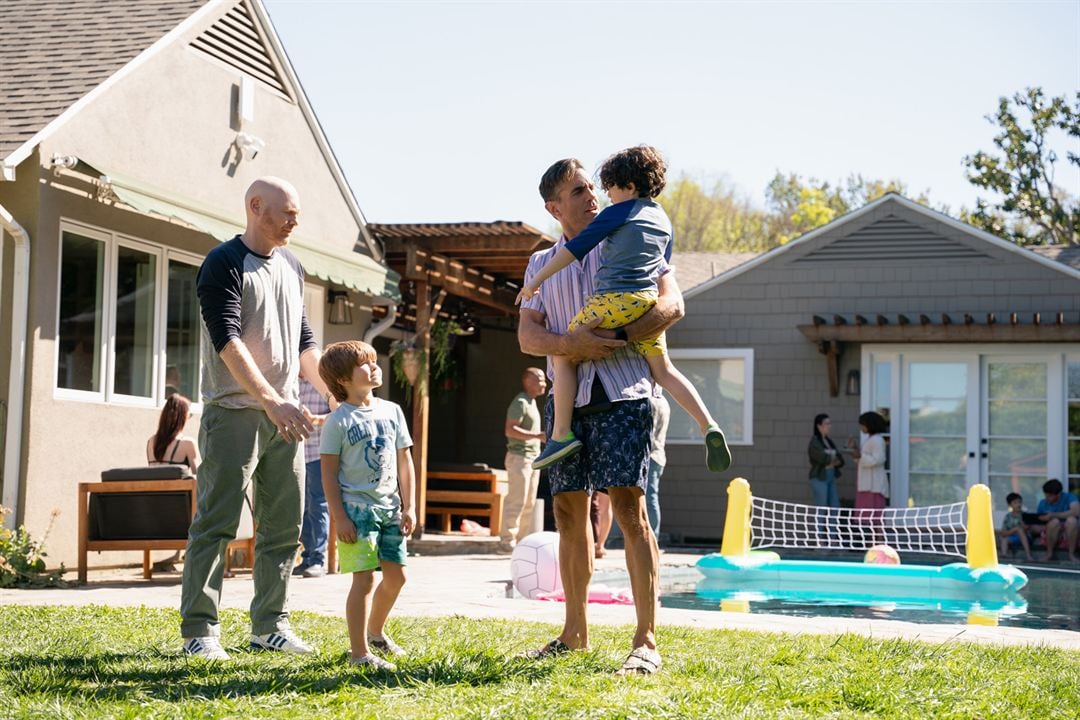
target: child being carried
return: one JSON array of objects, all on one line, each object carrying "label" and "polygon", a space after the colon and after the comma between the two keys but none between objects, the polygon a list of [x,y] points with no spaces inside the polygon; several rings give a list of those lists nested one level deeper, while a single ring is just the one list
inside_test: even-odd
[{"label": "child being carried", "polygon": [[[600,212],[585,230],[558,250],[552,258],[519,292],[517,304],[534,296],[544,281],[576,260],[581,260],[601,242],[601,266],[596,275],[596,292],[569,324],[568,331],[601,318],[600,328],[616,330],[617,338],[626,339],[618,330],[641,317],[654,306],[658,298],[657,279],[664,261],[671,258],[672,224],[661,206],[653,200],[665,187],[666,163],[654,147],[640,146],[620,151],[605,161],[600,170],[600,182],[614,204]],[[654,381],[666,390],[698,424],[705,439],[707,468],[715,472],[723,472],[731,465],[731,455],[724,434],[703,403],[695,388],[669,360],[663,334],[630,344],[647,360]],[[533,465],[534,470],[545,468],[580,452],[582,445],[571,429],[576,382],[577,366],[566,357],[554,357],[554,419],[551,439]]]}]

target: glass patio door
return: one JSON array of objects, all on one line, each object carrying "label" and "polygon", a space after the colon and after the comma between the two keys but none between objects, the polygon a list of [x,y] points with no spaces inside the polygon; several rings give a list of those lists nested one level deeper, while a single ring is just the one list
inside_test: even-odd
[{"label": "glass patio door", "polygon": [[969,486],[979,478],[979,463],[972,459],[973,439],[978,437],[978,383],[979,367],[977,359],[913,359],[905,363],[905,386],[906,426],[902,435],[907,457],[907,497],[890,498],[893,506],[911,504],[917,506],[953,503],[964,500]]},{"label": "glass patio door", "polygon": [[1042,496],[1041,487],[1048,476],[1048,362],[1037,358],[1001,358],[983,356],[982,431],[979,441],[979,450],[982,481],[990,486],[997,511],[1004,506],[1004,499],[1009,492],[1017,492],[1023,496],[1026,508],[1033,509]]}]

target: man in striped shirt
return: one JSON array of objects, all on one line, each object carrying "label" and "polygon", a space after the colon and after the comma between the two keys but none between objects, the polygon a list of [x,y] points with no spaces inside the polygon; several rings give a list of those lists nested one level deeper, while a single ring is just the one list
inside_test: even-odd
[{"label": "man in striped shirt", "polygon": [[[643,491],[647,487],[652,420],[649,399],[655,391],[646,360],[626,346],[626,341],[657,336],[683,316],[682,296],[665,263],[658,282],[659,298],[653,309],[638,321],[614,331],[597,330],[596,323],[567,332],[568,323],[594,291],[594,277],[600,262],[600,245],[578,262],[546,280],[537,296],[523,303],[519,320],[519,345],[527,355],[569,356],[579,365],[573,430],[585,443],[585,450],[550,469],[549,476],[560,543],[560,571],[566,596],[564,629],[558,638],[528,655],[538,658],[588,647],[587,598],[593,567],[593,540],[589,517],[590,497],[597,492],[607,492],[625,538],[627,567],[635,600],[637,626],[630,653],[619,674],[650,674],[661,667],[655,641],[655,618],[658,582],[658,554],[655,538],[648,524]],[[553,164],[541,179],[540,190],[547,210],[560,222],[564,235],[555,247],[532,255],[525,276],[526,283],[565,242],[580,233],[599,212],[595,188],[579,160],[566,158]],[[550,359],[547,375],[554,376]],[[549,400],[548,433],[551,416]]]}]

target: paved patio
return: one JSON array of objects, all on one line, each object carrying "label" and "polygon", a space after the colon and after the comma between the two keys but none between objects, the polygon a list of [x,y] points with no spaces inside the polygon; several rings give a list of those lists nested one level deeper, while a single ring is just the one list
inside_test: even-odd
[{"label": "paved patio", "polygon": [[[434,616],[459,615],[562,623],[562,604],[507,598],[510,564],[508,555],[469,554],[410,557],[409,581],[394,612],[410,616]],[[1011,627],[920,624],[875,618],[800,617],[751,613],[708,611],[663,607],[659,611],[659,625],[678,625],[702,628],[826,634],[849,632],[879,638],[899,638],[938,642],[964,641],[1001,645],[1043,645],[1080,651],[1080,633],[1064,630],[1041,630]],[[0,604],[47,605],[83,605],[179,607],[180,577],[177,573],[159,574],[151,581],[142,580],[139,568],[116,570],[91,571],[89,585],[64,589],[22,590],[0,590]],[[290,608],[335,616],[344,616],[344,599],[351,579],[347,576],[330,575],[313,579],[296,578],[290,585]],[[249,606],[253,590],[250,574],[242,573],[224,583],[223,606],[245,610]],[[623,626],[634,622],[634,611],[632,606],[591,605],[590,622]],[[687,575],[699,555],[668,553],[662,555],[662,579]],[[622,551],[612,550],[607,558],[597,561],[597,580],[621,576],[625,570]]]}]

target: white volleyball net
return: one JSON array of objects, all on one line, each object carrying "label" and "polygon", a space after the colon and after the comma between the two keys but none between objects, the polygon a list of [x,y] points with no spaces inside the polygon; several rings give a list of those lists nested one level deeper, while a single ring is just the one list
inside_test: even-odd
[{"label": "white volleyball net", "polygon": [[877,544],[885,544],[900,552],[953,555],[965,558],[967,537],[966,518],[966,503],[905,508],[863,509],[822,507],[771,500],[753,496],[750,517],[750,545],[754,548],[780,547],[787,548],[841,550],[865,550]]}]

